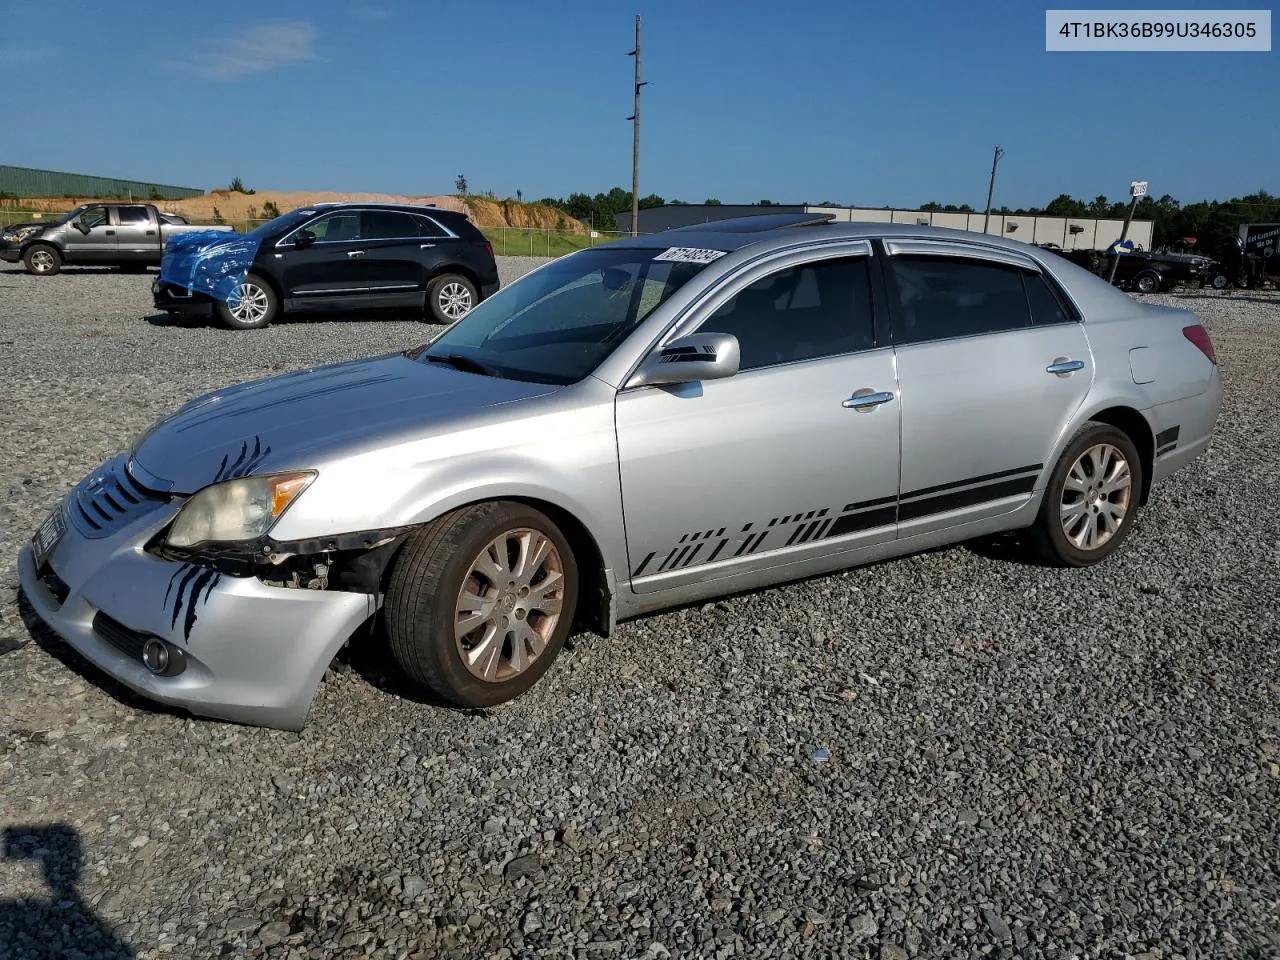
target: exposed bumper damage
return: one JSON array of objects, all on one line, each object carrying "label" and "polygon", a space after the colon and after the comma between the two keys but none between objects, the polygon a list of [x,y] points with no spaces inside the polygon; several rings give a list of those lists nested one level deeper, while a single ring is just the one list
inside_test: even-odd
[{"label": "exposed bumper damage", "polygon": [[87,521],[78,512],[87,502],[86,480],[59,505],[66,519],[66,533],[39,570],[30,544],[21,549],[18,562],[21,587],[36,614],[68,644],[100,668],[144,697],[207,717],[292,730],[303,728],[316,690],[334,654],[379,607],[378,581],[403,531],[375,531],[302,544],[265,543],[272,556],[184,557],[166,554],[156,543],[181,506],[182,498],[143,497],[116,516]]},{"label": "exposed bumper damage", "polygon": [[[159,280],[153,286],[153,292],[157,298],[157,306],[170,307],[159,300],[162,293],[177,304],[171,309],[180,309],[187,303],[195,302],[207,304],[213,301],[227,302],[245,278],[257,255],[259,240],[219,231],[196,231],[176,236],[168,242],[162,261]],[[181,296],[183,290],[193,295],[191,301]]]}]

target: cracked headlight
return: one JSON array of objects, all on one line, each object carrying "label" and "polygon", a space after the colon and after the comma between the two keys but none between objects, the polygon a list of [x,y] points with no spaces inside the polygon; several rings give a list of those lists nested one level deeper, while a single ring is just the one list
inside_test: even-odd
[{"label": "cracked headlight", "polygon": [[305,471],[239,479],[214,484],[201,490],[186,502],[171,525],[164,542],[170,546],[187,548],[208,542],[230,542],[252,540],[266,533],[289,506],[315,478],[315,472]]}]

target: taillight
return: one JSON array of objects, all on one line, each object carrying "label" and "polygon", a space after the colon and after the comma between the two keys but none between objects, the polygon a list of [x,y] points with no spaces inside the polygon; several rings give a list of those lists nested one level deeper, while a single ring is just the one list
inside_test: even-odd
[{"label": "taillight", "polygon": [[1212,342],[1205,328],[1200,324],[1183,327],[1182,333],[1192,343],[1216,366],[1217,365],[1216,356]]},{"label": "taillight", "polygon": [[494,253],[493,247],[491,243],[487,240],[483,242],[485,246],[491,259],[496,259]]}]

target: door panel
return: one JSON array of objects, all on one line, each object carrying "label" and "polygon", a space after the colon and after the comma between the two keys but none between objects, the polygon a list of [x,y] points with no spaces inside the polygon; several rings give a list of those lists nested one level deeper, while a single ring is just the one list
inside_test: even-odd
[{"label": "door panel", "polygon": [[425,294],[426,285],[433,265],[441,259],[442,232],[425,218],[398,211],[380,210],[366,210],[363,214],[363,228],[369,284],[372,293],[402,299],[407,295]]},{"label": "door panel", "polygon": [[898,478],[899,409],[894,401],[861,411],[841,406],[859,388],[895,391],[893,353],[888,349],[751,371],[723,380],[670,388],[643,388],[618,395],[617,426],[630,572],[636,592],[647,592],[710,576],[702,565],[718,562],[721,576],[893,539]]},{"label": "door panel", "polygon": [[[899,421],[893,351],[875,339],[868,257],[828,252],[825,257],[775,268],[754,268],[707,304],[696,329],[737,336],[742,359],[739,373],[726,379],[621,390],[615,410],[631,584],[636,593],[652,592],[695,580],[725,579],[794,561],[837,553],[894,539],[898,479]],[[886,401],[870,406],[845,406],[851,397],[882,392]]]},{"label": "door panel", "polygon": [[145,206],[135,205],[121,205],[116,208],[116,244],[119,257],[123,260],[141,260],[158,253],[159,245],[158,226],[150,221],[150,214]]},{"label": "door panel", "polygon": [[327,215],[305,226],[317,236],[315,242],[305,247],[282,246],[277,252],[280,256],[277,266],[286,297],[309,300],[319,300],[363,294],[369,286],[366,258],[368,254],[361,232],[359,211],[342,210]]},{"label": "door panel", "polygon": [[65,248],[69,261],[79,263],[90,263],[114,260],[116,253],[116,228],[111,224],[107,206],[90,209],[83,214],[84,222],[90,229],[87,235],[74,227],[68,226],[65,230]]},{"label": "door panel", "polygon": [[[1082,326],[1073,320],[1033,327],[1025,287],[1037,274],[1014,267],[948,258],[947,262],[891,258],[890,283],[902,417],[901,486],[898,533],[905,537],[1013,511],[1027,502],[1063,430],[1088,393],[1093,375],[1093,361]],[[1046,369],[1059,361],[1079,361],[1079,369],[1056,373]]]}]

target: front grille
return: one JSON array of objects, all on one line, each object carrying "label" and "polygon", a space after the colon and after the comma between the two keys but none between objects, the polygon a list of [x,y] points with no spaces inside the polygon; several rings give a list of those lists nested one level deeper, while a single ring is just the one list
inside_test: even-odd
[{"label": "front grille", "polygon": [[150,636],[126,627],[99,610],[93,621],[93,629],[100,637],[131,658],[141,661],[144,646]]},{"label": "front grille", "polygon": [[69,514],[81,533],[91,539],[106,537],[131,520],[168,498],[144,487],[135,480],[126,469],[127,454],[121,454],[96,470],[76,487],[71,498]]},{"label": "front grille", "polygon": [[69,586],[46,564],[37,576],[59,607],[65,602],[70,592]]}]

